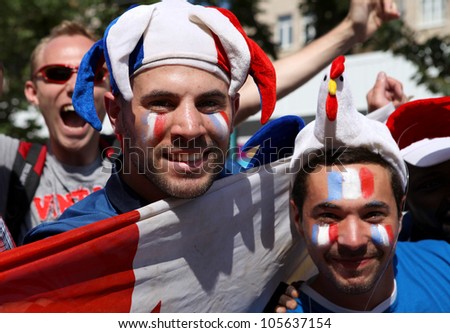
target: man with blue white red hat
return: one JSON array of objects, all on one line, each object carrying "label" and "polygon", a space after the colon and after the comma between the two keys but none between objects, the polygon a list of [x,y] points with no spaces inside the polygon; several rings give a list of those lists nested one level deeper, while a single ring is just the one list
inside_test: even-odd
[{"label": "man with blue white red hat", "polygon": [[407,164],[409,172],[409,185],[406,200],[407,213],[404,218],[404,226],[399,239],[415,241],[426,239],[441,239],[450,243],[450,175],[449,171],[450,163],[450,97],[445,97],[422,99],[409,102],[402,105],[391,114],[386,123],[399,147],[404,160]]},{"label": "man with blue white red hat", "polygon": [[66,210],[60,221],[49,225],[44,224],[31,231],[30,240],[48,235],[47,228],[51,228],[50,235],[132,210],[167,197],[192,198],[204,194],[223,170],[234,118],[239,106],[239,90],[250,73],[259,89],[262,103],[262,123],[266,123],[274,109],[276,98],[276,85],[275,72],[270,60],[255,42],[248,38],[234,15],[226,9],[193,5],[183,0],[164,0],[156,4],[136,6],[130,9],[110,24],[101,40],[96,43],[81,61],[73,100],[77,113],[99,131],[101,127],[93,102],[93,87],[95,74],[105,61],[110,74],[112,92],[105,94],[105,103],[111,123],[122,144],[123,154],[105,188],[95,193],[78,205]]},{"label": "man with blue white red hat", "polygon": [[[319,93],[317,114],[315,121],[307,125],[297,136],[291,166],[294,177],[291,205],[295,226],[304,239],[309,253],[319,272],[309,279],[295,283],[296,289],[291,286],[278,302],[295,312],[449,312],[450,262],[450,246],[446,242],[429,240],[414,243],[397,241],[401,228],[402,212],[408,178],[407,170],[401,152],[385,124],[369,119],[358,112],[354,106],[344,64],[343,56],[336,58],[325,74]],[[279,307],[275,310],[282,312],[287,309]],[[287,294],[297,299],[287,299]]]}]

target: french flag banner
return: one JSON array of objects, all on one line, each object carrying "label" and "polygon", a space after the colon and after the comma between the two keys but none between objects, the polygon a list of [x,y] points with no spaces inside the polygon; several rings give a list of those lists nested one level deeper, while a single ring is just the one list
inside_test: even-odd
[{"label": "french flag banner", "polygon": [[290,222],[289,203],[289,160],[277,162],[218,180],[206,194],[196,199],[174,199],[162,200],[134,211],[101,221],[50,238],[0,253],[0,312],[183,312],[261,312],[280,281],[309,277],[312,269],[304,243]]}]

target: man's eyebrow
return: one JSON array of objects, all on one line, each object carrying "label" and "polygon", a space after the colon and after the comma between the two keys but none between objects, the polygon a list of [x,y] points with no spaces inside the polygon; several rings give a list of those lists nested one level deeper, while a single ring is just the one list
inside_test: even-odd
[{"label": "man's eyebrow", "polygon": [[212,89],[214,90],[211,90],[201,94],[200,96],[203,97],[214,97],[227,98],[228,96],[221,91],[216,89]]},{"label": "man's eyebrow", "polygon": [[[150,98],[159,97],[175,97],[179,95],[173,91],[155,89],[143,95],[141,98],[143,100]],[[219,97],[225,99],[229,97],[221,91],[216,89],[213,89],[200,94],[200,97],[204,98],[207,97]]]},{"label": "man's eyebrow", "polygon": [[384,202],[382,201],[376,200],[374,200],[364,205],[365,208],[380,208],[390,210],[390,206]]},{"label": "man's eyebrow", "polygon": [[316,205],[313,209],[313,213],[324,209],[340,209],[340,206],[335,204],[328,201],[324,201]]},{"label": "man's eyebrow", "polygon": [[161,90],[155,89],[157,90],[153,90],[143,95],[141,98],[142,99],[150,98],[155,97],[162,97],[177,96],[177,94],[166,90]]}]

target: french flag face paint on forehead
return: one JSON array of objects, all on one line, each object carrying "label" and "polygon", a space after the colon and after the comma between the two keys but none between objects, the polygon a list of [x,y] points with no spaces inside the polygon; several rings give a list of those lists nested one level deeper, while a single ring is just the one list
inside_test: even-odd
[{"label": "french flag face paint on forehead", "polygon": [[372,172],[367,168],[363,167],[359,170],[351,168],[347,168],[345,172],[333,171],[327,173],[328,197],[328,201],[346,199],[370,198],[374,191],[374,177]]}]

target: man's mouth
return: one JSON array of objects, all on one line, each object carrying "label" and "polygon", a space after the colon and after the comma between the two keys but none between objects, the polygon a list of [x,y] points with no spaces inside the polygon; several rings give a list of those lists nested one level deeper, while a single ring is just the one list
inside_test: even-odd
[{"label": "man's mouth", "polygon": [[194,168],[199,168],[208,157],[208,154],[204,152],[202,153],[182,152],[178,152],[176,153],[172,153],[167,155],[167,159],[171,162],[181,165],[185,165],[186,167],[196,169]]},{"label": "man's mouth", "polygon": [[169,159],[173,161],[183,162],[190,163],[195,163],[196,161],[203,160],[203,154],[196,153],[192,154],[187,154],[181,153],[183,154],[169,155]]},{"label": "man's mouth", "polygon": [[81,118],[75,111],[73,105],[69,104],[71,105],[66,105],[61,108],[60,115],[64,125],[69,127],[76,128],[83,127],[86,123],[86,121]]}]

